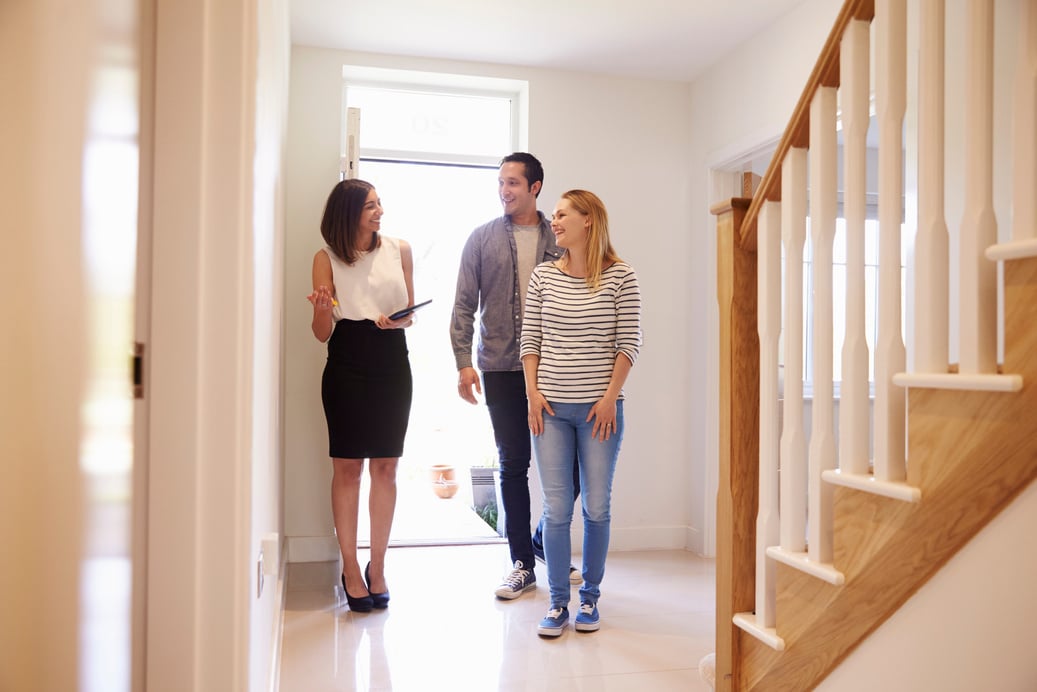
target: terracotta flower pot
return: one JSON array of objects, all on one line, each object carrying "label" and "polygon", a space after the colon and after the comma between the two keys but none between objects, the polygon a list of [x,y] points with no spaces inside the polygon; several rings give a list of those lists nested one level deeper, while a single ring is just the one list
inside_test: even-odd
[{"label": "terracotta flower pot", "polygon": [[453,465],[443,464],[435,464],[430,467],[430,478],[433,490],[437,496],[444,499],[448,499],[454,496],[458,490],[458,484],[455,477],[455,471]]}]

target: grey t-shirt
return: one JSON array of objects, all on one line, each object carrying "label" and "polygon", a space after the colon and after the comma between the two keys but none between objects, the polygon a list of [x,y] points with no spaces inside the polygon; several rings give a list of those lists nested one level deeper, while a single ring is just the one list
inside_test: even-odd
[{"label": "grey t-shirt", "polygon": [[516,246],[518,266],[517,266],[520,300],[519,305],[521,313],[524,314],[526,297],[530,276],[537,263],[536,253],[539,231],[539,226],[535,225],[513,225]]}]

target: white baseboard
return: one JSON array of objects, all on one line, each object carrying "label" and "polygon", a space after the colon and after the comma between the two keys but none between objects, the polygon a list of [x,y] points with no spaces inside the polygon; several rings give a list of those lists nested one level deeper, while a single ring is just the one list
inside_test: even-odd
[{"label": "white baseboard", "polygon": [[690,526],[685,528],[685,549],[700,556],[708,558],[714,558],[715,554],[708,554],[705,543],[705,535],[702,530]]},{"label": "white baseboard", "polygon": [[[673,526],[657,527],[612,528],[610,539],[610,551],[662,550],[683,550],[702,555],[702,535],[699,530],[684,526]],[[316,562],[339,560],[339,548],[334,536],[288,536],[288,562]],[[573,550],[578,552],[582,548],[583,535],[582,526],[578,519],[574,519],[572,535]]]},{"label": "white baseboard", "polygon": [[[669,550],[688,550],[685,533],[687,528],[681,526],[665,527],[645,527],[617,528],[613,526],[610,535],[609,551]],[[582,549],[583,534],[582,527],[578,520],[574,520],[572,538],[573,551],[578,551]]]},{"label": "white baseboard", "polygon": [[272,655],[269,680],[270,684],[269,692],[280,692],[280,666],[282,649],[284,622],[284,613],[286,601],[288,552],[286,547],[280,554],[274,609],[275,616],[274,620]]}]

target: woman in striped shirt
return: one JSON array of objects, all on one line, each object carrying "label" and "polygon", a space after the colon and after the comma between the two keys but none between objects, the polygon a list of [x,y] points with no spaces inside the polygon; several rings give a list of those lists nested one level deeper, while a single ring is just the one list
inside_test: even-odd
[{"label": "woman in striped shirt", "polygon": [[599,629],[598,601],[609,541],[611,487],[623,433],[623,384],[638,355],[641,342],[639,286],[634,270],[617,256],[609,241],[607,212],[599,197],[585,190],[569,190],[557,203],[551,225],[558,245],[566,251],[560,259],[536,266],[529,282],[520,351],[524,369],[534,453],[543,488],[544,542],[552,607],[537,629],[542,636],[559,636],[568,622],[570,531],[573,509],[573,462],[578,456],[584,521],[583,578],[575,630],[592,631]]}]

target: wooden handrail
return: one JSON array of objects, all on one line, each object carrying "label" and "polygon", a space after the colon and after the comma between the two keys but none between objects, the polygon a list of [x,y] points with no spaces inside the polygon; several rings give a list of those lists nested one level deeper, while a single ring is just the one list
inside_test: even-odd
[{"label": "wooden handrail", "polygon": [[793,114],[738,230],[741,246],[755,250],[755,238],[756,220],[764,201],[781,201],[781,167],[788,150],[793,147],[808,147],[809,119],[810,104],[818,87],[838,87],[840,82],[840,49],[843,33],[851,20],[871,20],[874,16],[874,0],[846,0],[835,22],[794,110]]}]

